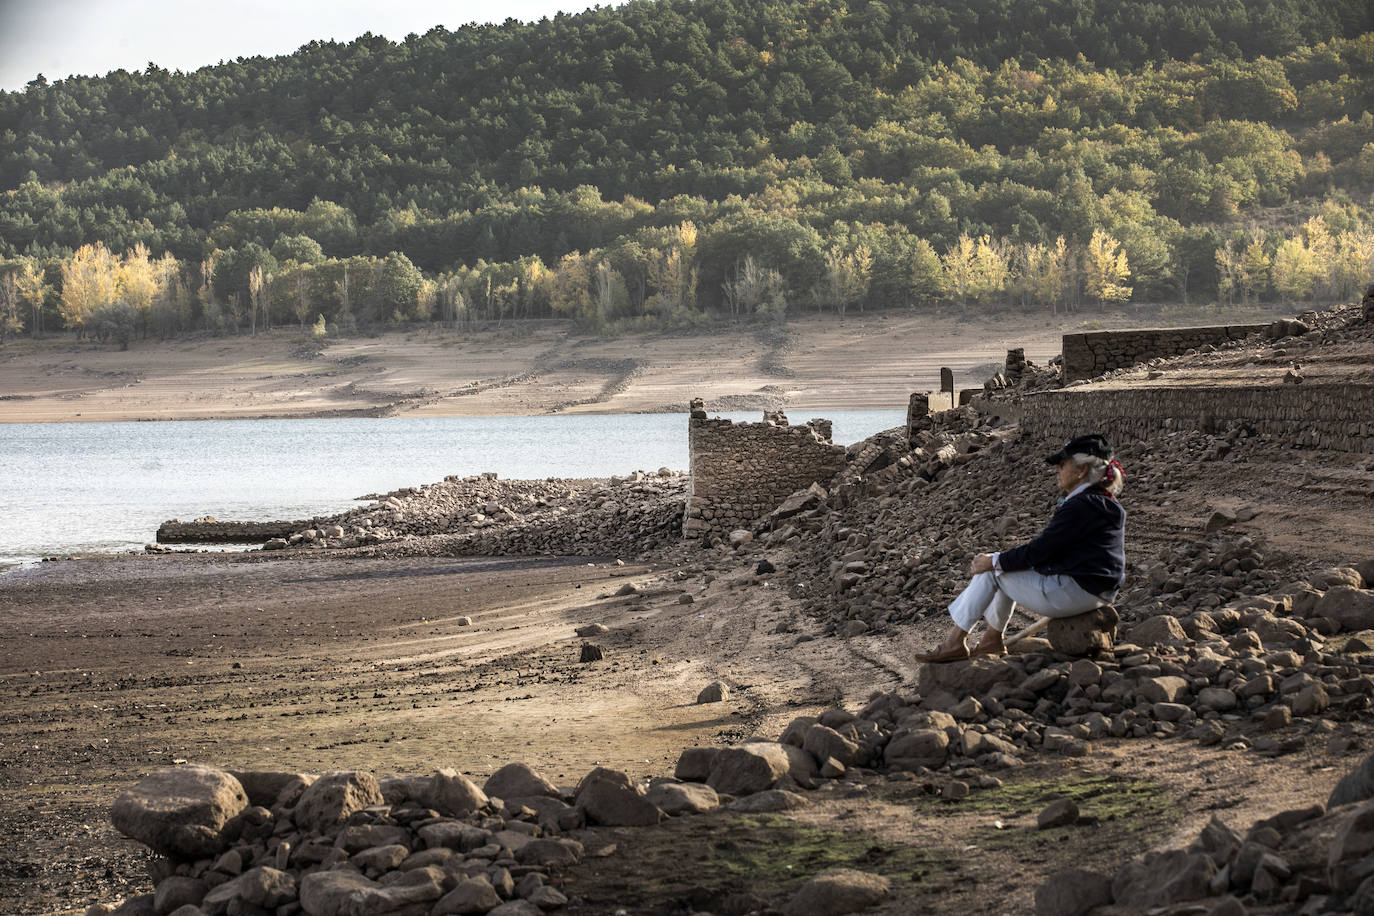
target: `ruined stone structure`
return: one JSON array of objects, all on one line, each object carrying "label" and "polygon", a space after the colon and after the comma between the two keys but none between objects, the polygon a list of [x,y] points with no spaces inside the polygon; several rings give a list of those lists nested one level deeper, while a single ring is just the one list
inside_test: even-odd
[{"label": "ruined stone structure", "polygon": [[1092,378],[1105,372],[1130,366],[1153,358],[1181,355],[1187,351],[1208,345],[1219,346],[1267,330],[1268,323],[1223,326],[1088,332],[1063,335],[1062,346],[1064,381],[1069,382]]},{"label": "ruined stone structure", "polygon": [[930,416],[931,412],[929,403],[930,391],[912,393],[909,398],[906,425],[909,439],[914,440],[918,433],[930,427]]},{"label": "ruined stone structure", "polygon": [[750,526],[791,494],[814,483],[827,484],[845,465],[845,448],[831,443],[831,422],[815,418],[804,425],[790,426],[781,411],[769,412],[761,423],[740,423],[707,417],[698,400],[693,402],[689,428],[691,482],[683,526],[684,538],[695,539],[724,535],[733,529]]},{"label": "ruined stone structure", "polygon": [[175,519],[163,522],[157,530],[156,541],[163,544],[188,543],[262,543],[273,538],[286,537],[294,532],[313,526],[314,520],[251,522],[253,521],[220,521],[209,517],[188,522],[182,522]]},{"label": "ruined stone structure", "polygon": [[1061,440],[1089,431],[1101,431],[1112,441],[1144,438],[1182,429],[1210,429],[1223,422],[1241,420],[1258,434],[1268,435],[1297,446],[1374,454],[1374,384],[1304,384],[1298,385],[1175,387],[1104,389],[1088,388],[1041,392],[1023,398],[1021,426],[1033,434]]}]

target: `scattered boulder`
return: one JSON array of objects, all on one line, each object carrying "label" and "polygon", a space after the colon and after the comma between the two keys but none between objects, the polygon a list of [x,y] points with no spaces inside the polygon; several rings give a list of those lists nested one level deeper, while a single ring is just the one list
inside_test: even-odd
[{"label": "scattered boulder", "polygon": [[712,683],[699,692],[696,702],[699,705],[721,702],[730,697],[730,689],[724,684],[718,681]]},{"label": "scattered boulder", "polygon": [[789,773],[791,762],[782,744],[770,742],[756,742],[720,750],[712,762],[707,784],[718,792],[733,795],[745,795],[771,788],[777,779]]},{"label": "scattered boulder", "polygon": [[703,813],[719,807],[720,801],[717,792],[708,785],[684,782],[685,783],[661,783],[651,787],[647,794],[648,800],[659,809],[669,816]]},{"label": "scattered boulder", "polygon": [[683,749],[673,775],[678,779],[689,782],[706,782],[717,757],[721,752],[721,748],[709,747],[696,747]]},{"label": "scattered boulder", "polygon": [[1114,644],[1117,625],[1120,619],[1114,607],[1107,605],[1083,614],[1062,618],[1052,618],[1047,629],[1047,636],[1053,648],[1060,653],[1075,656],[1094,656],[1111,650]]},{"label": "scattered boulder", "polygon": [[120,832],[171,858],[187,860],[210,857],[224,850],[230,841],[225,828],[250,802],[239,781],[226,772],[205,766],[192,765],[159,770],[117,796],[111,814],[114,825]]},{"label": "scattered boulder", "polygon": [[340,771],[324,774],[304,790],[294,812],[294,821],[302,828],[322,833],[339,825],[353,813],[369,806],[383,804],[384,800],[376,779],[372,774],[360,771]]},{"label": "scattered boulder", "polygon": [[576,806],[585,812],[585,816],[590,823],[606,826],[650,826],[659,823],[663,816],[662,812],[635,787],[624,774],[608,771],[594,771],[579,788],[576,798]]},{"label": "scattered boulder", "polygon": [[1176,618],[1166,614],[1161,614],[1149,618],[1133,627],[1128,634],[1129,642],[1142,646],[1152,646],[1176,644],[1188,641],[1188,636]]},{"label": "scattered boulder", "polygon": [[424,795],[424,802],[442,815],[452,817],[462,817],[485,806],[489,800],[487,794],[467,777],[451,769],[442,769],[435,772]]},{"label": "scattered boulder", "polygon": [[1036,889],[1035,896],[1036,916],[1084,916],[1096,907],[1110,904],[1112,900],[1112,884],[1109,877],[1083,869],[1071,869],[1054,873]]},{"label": "scattered boulder", "polygon": [[1374,590],[1363,589],[1348,585],[1336,585],[1329,588],[1324,595],[1316,604],[1314,611],[1315,615],[1331,619],[1347,630],[1361,630],[1374,628]]},{"label": "scattered boulder", "polygon": [[1040,811],[1037,817],[1037,828],[1041,830],[1076,824],[1080,815],[1078,805],[1070,798],[1059,798]]},{"label": "scattered boulder", "polygon": [[802,884],[782,908],[783,916],[835,916],[862,911],[880,903],[890,893],[890,881],[885,877],[850,869],[836,869],[819,874]]},{"label": "scattered boulder", "polygon": [[482,790],[488,795],[504,799],[511,798],[523,798],[533,796],[559,797],[558,789],[553,783],[524,763],[515,762],[504,765],[493,773],[485,782]]}]

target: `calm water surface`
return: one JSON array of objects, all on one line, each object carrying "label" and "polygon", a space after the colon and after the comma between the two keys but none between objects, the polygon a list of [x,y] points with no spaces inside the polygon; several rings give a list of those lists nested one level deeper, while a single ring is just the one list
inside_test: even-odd
[{"label": "calm water surface", "polygon": [[[347,510],[362,495],[439,481],[446,476],[495,471],[503,478],[602,477],[664,467],[687,470],[686,415],[676,414],[460,418],[418,418],[38,424],[0,424],[0,571],[44,556],[141,550],[163,520],[211,515],[224,519],[297,519]],[[904,410],[825,412],[834,425],[834,441],[845,445],[905,422]],[[757,422],[758,411],[721,416]],[[798,423],[810,415],[799,412],[791,418]]]}]

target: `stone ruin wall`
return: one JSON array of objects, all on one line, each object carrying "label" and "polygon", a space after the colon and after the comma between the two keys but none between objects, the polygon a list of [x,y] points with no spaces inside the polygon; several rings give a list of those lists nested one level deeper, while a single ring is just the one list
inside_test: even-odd
[{"label": "stone ruin wall", "polygon": [[751,528],[754,522],[771,511],[788,496],[815,483],[826,484],[845,467],[845,447],[831,443],[831,421],[816,419],[803,425],[789,426],[780,414],[765,414],[765,423],[742,423],[706,418],[703,411],[695,411],[689,422],[689,445],[691,480],[683,529],[685,539],[722,536],[737,528]]},{"label": "stone ruin wall", "polygon": [[156,542],[161,543],[261,543],[273,538],[285,537],[314,525],[316,520],[276,521],[255,522],[245,521],[220,521],[212,519],[199,519],[189,522],[184,522],[174,519],[162,523],[156,534]]},{"label": "stone ruin wall", "polygon": [[1140,439],[1185,429],[1210,430],[1216,422],[1241,420],[1255,431],[1297,446],[1369,454],[1374,453],[1374,385],[1338,384],[1305,384],[1272,386],[1200,387],[1161,387],[1130,389],[1073,389],[1029,394],[1021,402],[1021,426],[1033,434],[1063,441],[1086,432],[1102,432],[1110,441]]},{"label": "stone ruin wall", "polygon": [[1174,356],[1208,345],[1219,346],[1264,331],[1269,324],[1243,324],[1222,326],[1089,332],[1063,335],[1062,346],[1064,381],[1069,382],[1092,378],[1111,370],[1128,367],[1154,358]]}]

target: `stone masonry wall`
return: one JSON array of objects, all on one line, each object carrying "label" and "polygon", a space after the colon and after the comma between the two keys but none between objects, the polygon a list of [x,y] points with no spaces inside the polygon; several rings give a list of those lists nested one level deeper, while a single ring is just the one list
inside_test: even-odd
[{"label": "stone masonry wall", "polygon": [[1181,429],[1209,429],[1219,421],[1242,420],[1257,432],[1297,446],[1374,454],[1374,385],[1302,384],[1296,385],[1228,387],[1164,387],[1102,390],[1087,388],[1042,392],[1026,396],[1022,402],[1022,427],[1037,435],[1064,440],[1080,434],[1100,431],[1111,441],[1139,439]]},{"label": "stone masonry wall", "polygon": [[1133,365],[1153,358],[1179,355],[1208,344],[1219,345],[1244,338],[1267,329],[1266,323],[1221,326],[1162,329],[1145,329],[1064,334],[1062,339],[1063,369],[1065,382],[1088,379],[1108,371]]},{"label": "stone masonry wall", "polygon": [[750,526],[791,494],[814,483],[827,483],[845,466],[845,448],[831,443],[830,421],[815,419],[804,425],[788,426],[785,419],[775,414],[768,422],[744,423],[693,416],[689,421],[689,444],[691,481],[684,524],[684,537],[694,539],[723,535],[734,529]]}]

